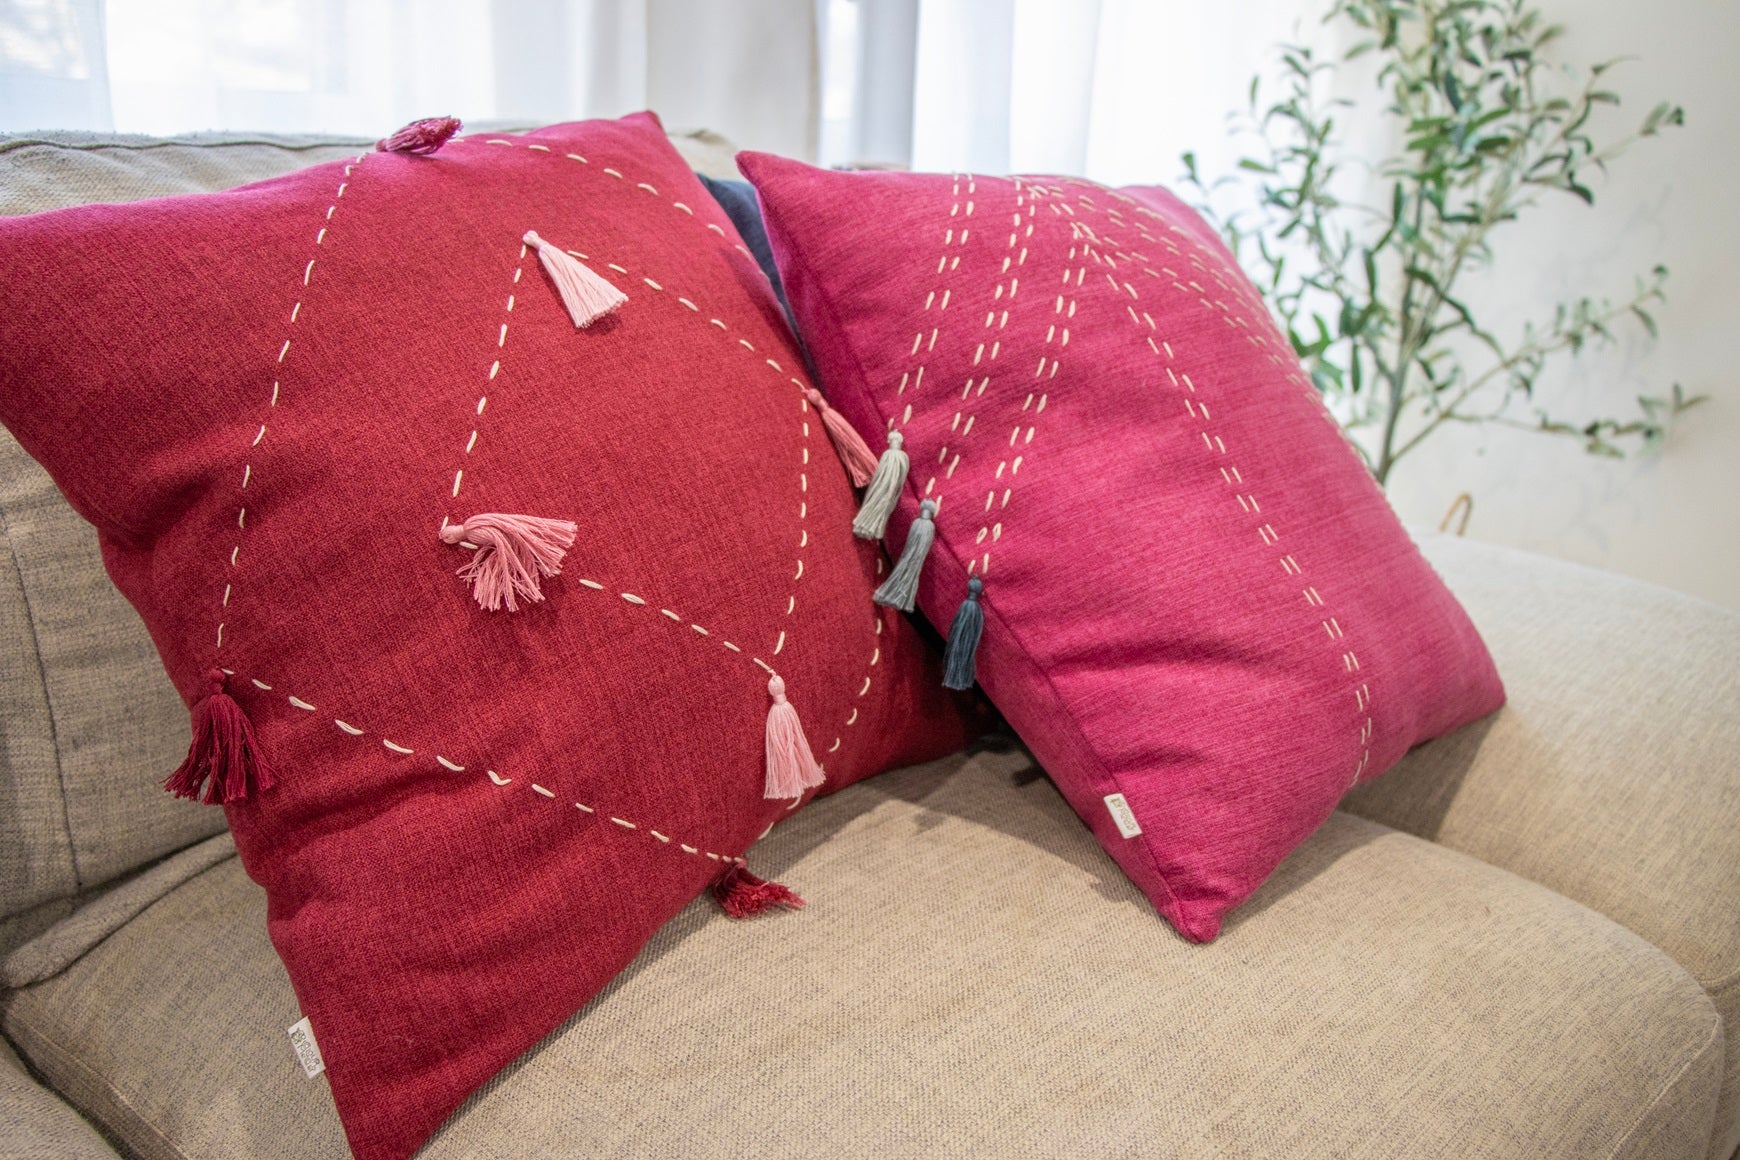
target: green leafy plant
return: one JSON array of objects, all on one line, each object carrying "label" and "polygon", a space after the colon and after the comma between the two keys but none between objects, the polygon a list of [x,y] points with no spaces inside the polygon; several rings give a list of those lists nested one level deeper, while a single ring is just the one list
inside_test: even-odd
[{"label": "green leafy plant", "polygon": [[[1614,341],[1617,327],[1630,322],[1655,335],[1652,309],[1664,300],[1665,267],[1656,266],[1619,299],[1581,297],[1520,328],[1493,325],[1458,291],[1468,273],[1493,262],[1495,237],[1545,195],[1564,194],[1593,205],[1590,177],[1638,141],[1684,123],[1681,108],[1659,104],[1631,132],[1599,140],[1591,123],[1600,107],[1621,102],[1606,85],[1614,61],[1579,70],[1549,64],[1546,53],[1561,32],[1528,0],[1335,0],[1324,21],[1356,29],[1352,46],[1335,59],[1322,59],[1307,45],[1283,45],[1277,98],[1264,103],[1262,77],[1252,79],[1249,111],[1238,127],[1256,142],[1234,175],[1206,182],[1193,154],[1185,154],[1186,177],[1258,283],[1333,411],[1352,433],[1381,484],[1399,460],[1447,423],[1497,423],[1577,438],[1592,453],[1620,457],[1628,445],[1659,443],[1671,419],[1697,402],[1675,385],[1667,396],[1640,397],[1637,417],[1573,422],[1552,416],[1534,398],[1541,372],[1558,357]],[[1401,142],[1368,173],[1355,171],[1335,121],[1352,103],[1319,99],[1330,73],[1363,56],[1375,67],[1383,117]],[[1342,199],[1348,174],[1386,191],[1382,206]]]}]

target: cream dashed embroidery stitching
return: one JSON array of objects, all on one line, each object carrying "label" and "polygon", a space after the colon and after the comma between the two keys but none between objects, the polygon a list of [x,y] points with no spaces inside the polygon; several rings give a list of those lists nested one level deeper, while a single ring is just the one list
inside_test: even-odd
[{"label": "cream dashed embroidery stitching", "polygon": [[[795,614],[797,587],[805,572],[804,552],[810,542],[806,523],[811,457],[811,429],[808,417],[810,407],[804,393],[808,385],[798,378],[789,374],[783,364],[761,352],[747,339],[736,337],[732,348],[760,358],[760,363],[773,374],[786,379],[797,388],[801,429],[804,441],[800,448],[798,517],[800,532],[795,565],[786,610],[787,617]],[[730,326],[721,319],[710,317],[707,322],[727,340],[733,338]],[[697,315],[704,313],[696,303],[688,298],[678,296],[677,300],[685,309]],[[773,652],[776,656],[784,648],[787,632],[780,629]],[[664,293],[665,286],[644,275],[640,280],[657,292]],[[635,276],[626,268],[612,261],[608,267],[628,276]],[[569,249],[568,253],[582,261],[593,261],[586,254]]]},{"label": "cream dashed embroidery stitching", "polygon": [[[659,615],[664,622],[678,628],[686,626],[691,631],[690,638],[711,646],[715,645],[742,658],[761,669],[770,676],[779,675],[765,660],[746,652],[732,641],[697,623],[690,622],[679,613],[665,607],[656,607],[645,598],[633,592],[620,592],[615,594],[622,601],[632,607],[649,609]],[[589,591],[606,595],[612,594],[605,585],[595,580],[583,577],[576,580],[578,584]]]},{"label": "cream dashed embroidery stitching", "polygon": [[[1200,398],[1189,373],[1178,368],[1171,344],[1163,338],[1156,344],[1157,327],[1150,314],[1128,310],[1134,324],[1153,333],[1144,333],[1147,347],[1161,361],[1173,389],[1179,393],[1188,417],[1196,424],[1207,453],[1216,457],[1220,476],[1246,516],[1261,517],[1261,505],[1238,468],[1221,436],[1212,430],[1212,414],[1207,403]],[[1357,709],[1365,715],[1360,730],[1361,755],[1349,783],[1350,787],[1362,777],[1370,761],[1370,745],[1374,732],[1369,683],[1359,676],[1359,658],[1344,643],[1345,633],[1336,616],[1326,613],[1327,602],[1315,586],[1298,581],[1304,572],[1293,555],[1283,550],[1277,557],[1284,572],[1302,584],[1301,597],[1323,619],[1319,621],[1332,648],[1337,650],[1345,671],[1356,683],[1353,687]],[[1266,519],[1255,529],[1265,548],[1281,548],[1281,536]],[[1122,289],[1135,303],[1142,301],[1133,284],[1112,280],[1114,290]],[[1230,314],[1224,303],[1216,304],[1194,294],[1208,309]],[[1173,281],[1172,288],[1192,296],[1192,288]],[[1246,331],[1251,328],[1241,315],[1233,320]],[[1090,251],[1090,255],[1099,263],[1104,257]],[[1116,243],[1108,238],[1104,244],[1115,247]]]},{"label": "cream dashed embroidery stitching", "polygon": [[[509,325],[508,318],[513,313],[524,270],[524,263],[529,251],[528,245],[521,241],[510,290],[505,301],[502,320],[497,333],[495,357],[487,374],[485,386],[475,403],[472,429],[461,452],[461,466],[455,470],[449,498],[457,500],[460,494],[465,472],[463,465],[477,446],[482,419],[489,401],[489,393],[501,371]],[[449,521],[444,514],[441,526],[445,530]]]},{"label": "cream dashed embroidery stitching", "polygon": [[[1008,324],[1029,252],[1024,242],[1032,237],[1037,209],[1045,191],[1022,178],[1012,178],[1015,200],[1005,254],[983,327],[994,332],[976,345],[973,367],[962,390],[962,403],[973,402],[953,415],[950,438],[963,442],[970,436],[978,418],[976,407],[991,382],[990,364],[1000,355],[1002,335]],[[968,575],[988,575],[992,556],[987,540],[993,544],[1001,539],[1003,528],[999,517],[1013,495],[1013,484],[1037,431],[1037,419],[1048,403],[1048,394],[1042,388],[1028,393],[1008,442],[1012,453],[999,462],[994,479],[1005,486],[988,490],[981,514],[982,522],[974,542],[975,553],[966,562]],[[1070,286],[1080,284],[1083,269],[1077,267],[1074,278],[1066,268],[1061,276],[1065,292],[1057,297],[1055,309],[1061,320],[1053,322],[1044,341],[1048,349],[1055,341],[1060,352],[1069,340],[1068,320],[1074,317],[1076,306]],[[943,471],[943,483],[952,478],[962,459],[960,450],[950,456],[950,442],[940,447],[937,465],[947,464]],[[1060,363],[1055,354],[1049,358],[1041,354],[1033,378],[1044,383],[1056,375]],[[937,476],[930,476],[923,493],[941,508],[945,492],[937,487]],[[975,375],[981,368],[985,373],[975,381]],[[1072,248],[1069,259],[1078,257]]]},{"label": "cream dashed embroidery stitching", "polygon": [[[621,828],[641,834],[663,846],[672,846],[673,840],[669,834],[634,821],[605,813],[606,818]],[[746,861],[740,856],[722,854],[678,841],[675,846],[688,855],[707,858],[717,862],[744,865]],[[357,740],[372,735],[369,729],[335,717],[332,723],[347,737]],[[417,756],[418,749],[402,745],[382,735],[377,735],[383,748],[398,756],[408,758]],[[426,755],[445,770],[457,773],[466,772],[469,767],[440,753]],[[520,778],[502,774],[494,769],[484,769],[484,773],[493,786],[504,788],[516,783]],[[526,781],[527,786],[540,797],[555,802],[558,794],[536,782]],[[286,699],[293,708],[313,713],[320,712],[315,705],[293,695]],[[599,812],[599,806],[575,802],[574,807],[586,815]],[[270,691],[275,687],[254,677],[250,682],[260,690]],[[234,670],[224,669],[226,675],[235,676]]]},{"label": "cream dashed embroidery stitching", "polygon": [[[676,210],[692,218],[695,212],[687,205],[674,199],[665,198],[655,187],[645,182],[635,182],[634,187],[666,203]],[[483,144],[506,147],[517,147],[521,143],[501,138],[481,138]],[[613,167],[600,167],[599,171],[619,181],[628,182],[623,173]],[[526,149],[553,157],[557,156],[549,147],[538,144],[525,144]],[[575,153],[564,153],[562,158],[590,167],[591,163],[585,156]],[[740,243],[733,243],[733,248],[754,263],[754,255]],[[457,138],[452,144],[475,143],[481,139],[474,136]],[[716,223],[705,223],[707,229],[725,238],[725,233]]]},{"label": "cream dashed embroidery stitching", "polygon": [[[280,401],[283,368],[292,348],[295,327],[301,314],[304,299],[299,295],[289,314],[286,325],[293,332],[284,339],[275,359],[272,385],[267,405],[267,419],[260,423],[247,448],[250,458],[245,460],[240,482],[241,494],[236,521],[237,533],[228,556],[229,574],[233,577],[238,566],[247,512],[247,491],[254,478],[251,454],[267,437],[272,413]],[[313,244],[316,252],[306,263],[301,273],[301,287],[305,290],[311,285],[319,255],[326,239],[334,214],[344,195],[354,169],[364,161],[368,154],[359,154],[353,162],[346,164],[332,201],[325,210]],[[221,598],[215,648],[222,649],[229,610],[234,591],[235,579],[226,580]]]},{"label": "cream dashed embroidery stitching", "polygon": [[[808,387],[804,381],[788,374],[786,368],[775,359],[763,355],[760,360],[772,373],[785,377],[799,391],[798,402],[803,415],[802,432],[805,440],[801,453],[799,521],[807,520],[808,467],[810,463],[811,431],[808,415],[810,407],[803,393]],[[870,666],[874,667],[880,662],[883,622],[879,614],[875,619],[875,629]],[[792,583],[802,579],[805,567],[802,551],[808,544],[808,530],[800,529],[799,554]],[[699,317],[707,314],[693,299],[676,294],[676,301],[687,311]],[[706,322],[728,340],[733,338],[729,324],[718,318],[708,316]],[[752,343],[737,336],[734,346],[752,356],[759,353]],[[666,292],[666,285],[642,274],[641,281],[657,292]],[[787,632],[780,630],[772,655],[778,655],[786,644]],[[866,696],[872,683],[871,675],[867,672],[856,697]],[[855,704],[846,718],[846,727],[855,724],[861,713]],[[843,734],[836,737],[826,753],[831,754],[843,748]],[[788,598],[787,616],[795,612],[796,596],[795,588]],[[637,276],[627,268],[612,262],[609,267],[629,277]],[[690,624],[695,632],[705,637],[712,634],[699,624]],[[583,578],[580,584],[601,591],[604,586]],[[593,261],[588,254],[570,250],[570,254],[583,261]],[[771,674],[775,671],[757,657],[752,661]],[[681,617],[668,611],[664,614],[675,622],[681,622]],[[722,641],[724,648],[738,651],[737,646],[728,641]],[[799,797],[790,808],[795,809],[805,798]],[[882,563],[878,559],[878,573],[882,572]],[[947,290],[942,304],[946,307]]]}]

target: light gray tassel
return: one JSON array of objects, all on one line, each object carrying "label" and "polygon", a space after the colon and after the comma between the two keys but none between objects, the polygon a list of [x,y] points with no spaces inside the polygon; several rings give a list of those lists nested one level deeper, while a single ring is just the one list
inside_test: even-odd
[{"label": "light gray tassel", "polygon": [[876,603],[906,612],[913,611],[918,583],[924,562],[933,544],[936,532],[933,518],[937,508],[933,501],[927,499],[922,501],[917,519],[911,525],[900,557],[890,575],[874,593],[873,598]]},{"label": "light gray tassel", "polygon": [[909,458],[903,450],[903,436],[898,432],[890,432],[888,436],[888,449],[882,454],[866,489],[859,512],[853,523],[853,532],[857,537],[872,540],[880,539],[884,535],[887,523],[906,481],[909,469]]}]

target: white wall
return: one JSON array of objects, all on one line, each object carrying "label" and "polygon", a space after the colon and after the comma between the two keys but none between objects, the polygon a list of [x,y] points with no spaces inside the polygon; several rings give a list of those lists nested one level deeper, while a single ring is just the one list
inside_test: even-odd
[{"label": "white wall", "polygon": [[1501,275],[1486,279],[1479,296],[1501,308],[1525,309],[1583,293],[1627,293],[1631,277],[1659,260],[1671,268],[1668,305],[1656,312],[1662,334],[1591,355],[1547,385],[1546,394],[1575,415],[1628,414],[1638,393],[1663,393],[1675,380],[1711,401],[1685,415],[1663,454],[1617,462],[1588,457],[1572,442],[1498,429],[1450,430],[1421,446],[1391,477],[1390,498],[1405,519],[1435,522],[1456,493],[1467,489],[1477,500],[1470,535],[1630,573],[1740,610],[1740,271],[1740,76],[1733,67],[1733,49],[1740,44],[1740,6],[1721,0],[1548,0],[1547,11],[1567,27],[1560,53],[1576,62],[1635,56],[1612,75],[1627,118],[1640,117],[1656,100],[1673,100],[1686,107],[1687,127],[1640,145],[1615,165],[1592,210],[1570,200],[1549,202],[1501,241],[1505,256]]}]

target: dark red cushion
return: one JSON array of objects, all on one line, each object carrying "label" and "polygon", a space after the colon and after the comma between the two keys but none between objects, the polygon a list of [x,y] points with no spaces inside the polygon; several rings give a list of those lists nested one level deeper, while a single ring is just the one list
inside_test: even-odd
[{"label": "dark red cushion", "polygon": [[757,187],[787,294],[830,401],[863,431],[901,431],[913,468],[887,539],[898,548],[924,497],[938,503],[937,538],[919,586],[919,609],[946,631],[974,576],[984,583],[978,679],[1109,852],[1185,937],[1205,942],[1355,783],[1382,774],[1411,746],[1493,711],[1503,689],[1473,625],[1415,548],[1233,260],[1199,218],[1162,190],[1115,191],[1076,179],[828,172],[767,155],[743,154],[739,164]]},{"label": "dark red cushion", "polygon": [[[187,702],[206,696],[208,669],[221,666],[278,783],[228,807],[244,863],[268,892],[270,930],[325,1056],[335,1101],[359,1157],[410,1154],[473,1089],[580,1008],[666,920],[742,856],[791,803],[763,798],[769,675],[781,674],[831,787],[961,746],[971,722],[939,688],[936,661],[901,617],[870,605],[881,553],[851,538],[852,489],[804,392],[804,371],[764,276],[649,114],[509,136],[459,138],[431,157],[373,153],[227,193],[0,219],[0,416],[98,529],[111,575],[143,615]],[[479,511],[575,520],[579,536],[539,602],[486,613],[455,573],[472,555],[437,532]],[[615,315],[578,331],[522,235],[529,229],[580,255],[630,299]]]}]

